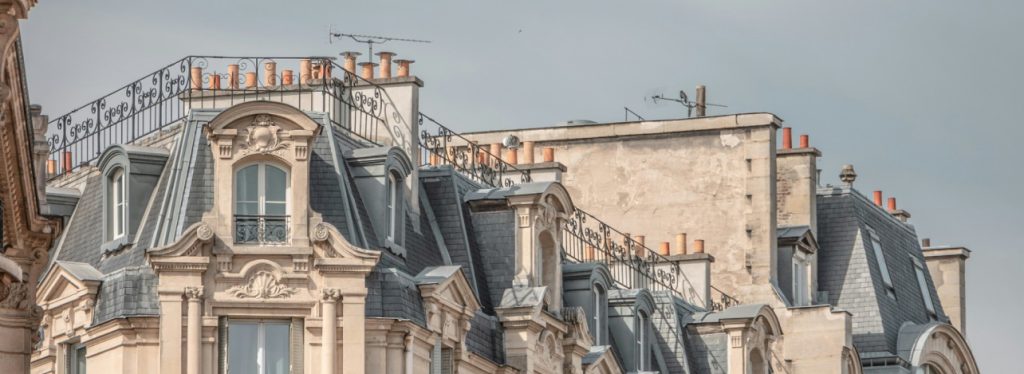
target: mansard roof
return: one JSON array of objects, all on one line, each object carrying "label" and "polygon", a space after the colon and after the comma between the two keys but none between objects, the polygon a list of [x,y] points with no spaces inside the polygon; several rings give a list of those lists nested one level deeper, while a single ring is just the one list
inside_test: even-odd
[{"label": "mansard roof", "polygon": [[[899,329],[906,321],[921,324],[930,322],[916,277],[914,260],[924,264],[924,258],[913,226],[897,219],[854,189],[830,187],[819,189],[817,198],[819,261],[819,288],[828,293],[829,303],[850,312],[853,316],[854,344],[864,357],[896,354]],[[870,239],[870,230],[879,237],[882,251],[895,289],[895,298],[888,296]],[[948,321],[943,311],[928,269],[925,265],[926,284],[940,321]]]}]

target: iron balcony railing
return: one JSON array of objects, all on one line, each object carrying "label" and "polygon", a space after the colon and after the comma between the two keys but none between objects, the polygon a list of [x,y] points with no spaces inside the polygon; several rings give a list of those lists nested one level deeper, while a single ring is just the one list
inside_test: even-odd
[{"label": "iron balcony railing", "polygon": [[290,221],[289,216],[279,215],[235,215],[235,244],[258,244],[262,245],[271,244],[283,244],[288,242],[289,238],[289,225]]},{"label": "iron balcony railing", "polygon": [[193,108],[224,108],[237,103],[260,100],[287,103],[301,110],[331,113],[330,121],[336,126],[369,143],[380,144],[389,138],[390,122],[395,121],[395,106],[384,88],[345,70],[328,57],[253,57],[187,56],[50,121],[47,136],[49,151],[47,173],[49,178],[57,177],[95,161],[106,148],[113,145],[133,143],[152,134],[169,129],[182,121]]},{"label": "iron balcony railing", "polygon": [[[703,302],[713,310],[721,310],[740,303],[736,299],[712,286],[712,300],[704,300],[685,277],[678,264],[642,244],[626,233],[622,232],[578,207],[566,222],[562,243],[563,259],[572,262],[599,262],[606,265],[618,286],[626,289],[645,288],[655,291],[668,291],[686,300]],[[453,131],[427,115],[419,113],[421,159],[431,166],[448,165],[477,182],[492,187],[508,187],[532,181],[529,170],[521,169],[508,163],[485,147],[475,143]]]}]

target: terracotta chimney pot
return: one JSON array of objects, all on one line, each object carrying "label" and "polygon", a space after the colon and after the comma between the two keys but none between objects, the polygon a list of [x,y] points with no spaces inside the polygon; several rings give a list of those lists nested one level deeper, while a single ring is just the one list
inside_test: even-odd
[{"label": "terracotta chimney pot", "polygon": [[800,135],[800,136],[799,140],[800,148],[803,149],[809,148],[809,135],[803,134],[805,135]]},{"label": "terracotta chimney pot", "polygon": [[591,261],[595,260],[595,248],[591,245],[587,245],[584,252],[584,261]]},{"label": "terracotta chimney pot", "polygon": [[277,77],[276,62],[266,62],[264,66],[265,67],[264,78],[264,83],[266,87],[272,87],[276,86],[277,82]]},{"label": "terracotta chimney pot", "polygon": [[635,256],[639,257],[643,257],[645,254],[645,235],[637,235],[634,240],[636,244],[634,251]]},{"label": "terracotta chimney pot", "polygon": [[506,150],[506,162],[512,165],[517,165],[518,163],[518,156],[517,149],[511,148],[510,148]]},{"label": "terracotta chimney pot", "polygon": [[63,154],[64,158],[64,162],[63,165],[65,174],[70,173],[72,170],[72,152],[66,150]]},{"label": "terracotta chimney pot", "polygon": [[670,255],[670,243],[668,242],[661,242],[659,248],[659,254],[663,256],[667,256]]},{"label": "terracotta chimney pot", "polygon": [[525,141],[521,144],[523,145],[524,160],[524,164],[534,164],[534,151],[535,143],[532,141]]},{"label": "terracotta chimney pot", "polygon": [[392,52],[383,51],[378,53],[375,55],[379,56],[380,64],[380,78],[391,78],[392,69],[391,69],[392,57],[398,55]]},{"label": "terracotta chimney pot", "polygon": [[785,149],[792,149],[792,128],[788,127],[785,127],[781,130],[783,130],[783,144],[782,148]]},{"label": "terracotta chimney pot", "polygon": [[889,197],[887,203],[889,212],[890,211],[894,211],[897,209],[896,202],[896,198],[894,197]]},{"label": "terracotta chimney pot", "polygon": [[410,74],[410,65],[415,62],[414,60],[404,59],[397,59],[393,61],[398,65],[398,69],[397,76],[400,77],[408,77]]},{"label": "terracotta chimney pot", "polygon": [[359,64],[362,69],[361,77],[366,80],[370,80],[374,79],[374,75],[373,70],[376,63],[368,62],[364,62]]},{"label": "terracotta chimney pot", "polygon": [[554,162],[555,158],[554,157],[554,148],[550,147],[545,147],[543,150],[543,162]]},{"label": "terracotta chimney pot", "polygon": [[191,67],[191,88],[194,90],[201,90],[202,78],[202,67]]},{"label": "terracotta chimney pot", "polygon": [[874,204],[880,207],[882,206],[883,202],[883,195],[881,190],[877,190],[873,192],[873,196]]},{"label": "terracotta chimney pot", "polygon": [[248,89],[255,88],[257,84],[257,73],[255,72],[247,72],[246,75],[246,80],[245,85],[247,90]]},{"label": "terracotta chimney pot", "polygon": [[361,54],[358,52],[347,51],[342,53],[342,55],[344,58],[344,68],[348,73],[355,74],[356,62],[357,57]]},{"label": "terracotta chimney pot", "polygon": [[221,87],[221,77],[217,74],[215,73],[210,76],[209,87],[210,90],[219,90]]},{"label": "terracotta chimney pot", "polygon": [[282,85],[289,86],[293,84],[293,72],[291,69],[287,69],[282,71]]},{"label": "terracotta chimney pot", "polygon": [[921,246],[925,248],[931,247],[931,245],[930,238],[923,238],[921,241]]},{"label": "terracotta chimney pot", "polygon": [[228,67],[228,81],[229,89],[235,90],[239,88],[239,64],[229,64]]},{"label": "terracotta chimney pot", "polygon": [[55,175],[56,173],[56,160],[52,159],[48,159],[46,164],[47,166],[47,174],[50,175]]},{"label": "terracotta chimney pot", "polygon": [[325,60],[322,65],[321,72],[323,80],[324,79],[330,79],[332,76],[332,65],[330,61]]},{"label": "terracotta chimney pot", "polygon": [[704,240],[700,239],[694,241],[693,246],[694,248],[693,253],[704,253]]},{"label": "terracotta chimney pot", "polygon": [[496,163],[499,158],[500,159],[503,147],[501,143],[492,143],[490,145],[488,158],[494,158],[489,162]]},{"label": "terracotta chimney pot", "polygon": [[680,233],[676,235],[676,252],[675,254],[679,255],[683,255],[687,254],[686,233]]},{"label": "terracotta chimney pot", "polygon": [[311,61],[308,59],[301,59],[300,62],[299,73],[300,77],[300,85],[306,85],[311,78],[312,71],[311,70]]},{"label": "terracotta chimney pot", "polygon": [[431,153],[429,158],[429,162],[431,166],[438,166],[439,162],[439,158],[437,154]]}]

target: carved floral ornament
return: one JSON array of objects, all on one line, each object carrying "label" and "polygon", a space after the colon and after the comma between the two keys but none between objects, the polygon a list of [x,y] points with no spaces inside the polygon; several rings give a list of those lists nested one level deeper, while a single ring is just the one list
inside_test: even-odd
[{"label": "carved floral ornament", "polygon": [[226,292],[240,299],[249,298],[269,299],[272,298],[288,298],[297,293],[295,288],[284,286],[271,271],[264,270],[260,270],[249,276],[246,283],[229,288]]}]

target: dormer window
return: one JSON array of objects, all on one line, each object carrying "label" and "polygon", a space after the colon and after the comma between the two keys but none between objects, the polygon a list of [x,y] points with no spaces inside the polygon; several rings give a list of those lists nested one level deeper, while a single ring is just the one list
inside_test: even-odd
[{"label": "dormer window", "polygon": [[289,223],[289,217],[287,213],[289,182],[288,173],[282,168],[266,162],[262,162],[243,167],[236,172],[235,179],[235,242],[242,244],[275,244],[286,243],[288,239]]},{"label": "dormer window", "polygon": [[637,368],[638,371],[645,371],[649,370],[650,362],[650,348],[648,332],[650,325],[650,320],[646,311],[642,310],[638,310],[636,320],[636,324],[637,331],[636,335],[637,339],[636,343],[637,347],[636,348],[638,353]]},{"label": "dormer window", "polygon": [[397,240],[400,226],[400,205],[402,200],[400,196],[401,192],[401,177],[394,171],[388,173],[387,184],[386,210],[387,212],[387,241],[391,243],[398,244]]},{"label": "dormer window", "polygon": [[109,196],[110,206],[108,207],[110,220],[109,224],[110,230],[109,234],[111,239],[118,239],[124,237],[127,230],[126,226],[127,206],[125,199],[126,193],[126,188],[124,168],[117,168],[111,173],[109,178],[107,196]]},{"label": "dormer window", "polygon": [[593,293],[594,291],[594,327],[593,329],[594,345],[607,345],[607,339],[605,330],[607,321],[607,293],[603,286],[599,284],[594,284]]}]

